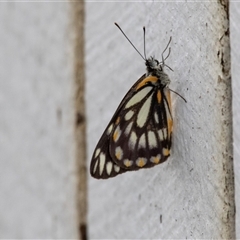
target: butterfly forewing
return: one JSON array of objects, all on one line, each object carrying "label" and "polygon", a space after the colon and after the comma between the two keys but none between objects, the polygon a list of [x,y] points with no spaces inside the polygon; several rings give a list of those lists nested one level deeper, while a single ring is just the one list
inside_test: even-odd
[{"label": "butterfly forewing", "polygon": [[132,90],[135,94],[123,104],[118,117],[118,121],[112,132],[110,140],[110,154],[113,161],[121,168],[129,170],[137,170],[141,168],[148,168],[165,161],[170,154],[172,125],[172,119],[169,101],[170,99],[170,94],[168,88],[162,88],[155,84],[158,79],[155,77],[151,76],[145,78],[135,86]]}]

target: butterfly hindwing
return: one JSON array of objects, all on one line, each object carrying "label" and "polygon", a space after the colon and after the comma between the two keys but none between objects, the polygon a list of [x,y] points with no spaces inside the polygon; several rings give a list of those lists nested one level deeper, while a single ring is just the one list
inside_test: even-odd
[{"label": "butterfly hindwing", "polygon": [[113,162],[109,153],[109,139],[105,135],[101,140],[98,144],[94,152],[91,163],[90,168],[90,172],[93,177],[101,179],[106,179],[112,177],[114,177],[119,174],[127,171],[127,170],[120,168],[114,161]]},{"label": "butterfly hindwing", "polygon": [[114,129],[120,114],[121,114],[121,109],[125,102],[129,100],[132,96],[134,92],[131,90],[136,88],[134,87],[145,78],[145,73],[132,87],[125,96],[120,104],[104,132],[101,137],[94,151],[91,162],[90,168],[90,172],[93,177],[100,179],[104,179],[112,177],[114,177],[119,174],[127,171],[127,169],[123,168],[121,168],[113,161],[109,151],[110,141],[113,129]]}]

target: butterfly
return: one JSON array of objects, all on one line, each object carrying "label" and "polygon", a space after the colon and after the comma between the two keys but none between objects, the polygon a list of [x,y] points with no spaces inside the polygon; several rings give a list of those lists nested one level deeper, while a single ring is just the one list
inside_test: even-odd
[{"label": "butterfly", "polygon": [[[171,100],[170,91],[176,93],[186,101],[181,95],[168,88],[170,81],[169,77],[164,71],[164,67],[171,68],[164,63],[170,54],[171,49],[170,47],[171,37],[162,54],[162,61],[160,62],[153,57],[146,58],[145,43],[145,27],[143,27],[144,35],[144,56],[138,51],[117,23],[115,24],[126,38],[145,61],[146,69],[146,73],[142,75],[138,81],[131,87],[121,102],[94,150],[90,166],[90,172],[93,177],[99,179],[107,179],[129,171],[137,170],[145,168],[149,168],[164,162],[169,158],[170,154],[172,140],[173,120],[171,108]],[[166,58],[163,57],[164,52],[169,48],[169,52]]]}]

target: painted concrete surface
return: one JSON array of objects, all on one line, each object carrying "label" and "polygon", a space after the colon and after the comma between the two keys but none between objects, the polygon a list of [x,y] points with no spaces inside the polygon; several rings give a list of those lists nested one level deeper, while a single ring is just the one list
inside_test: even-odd
[{"label": "painted concrete surface", "polygon": [[0,41],[0,113],[0,190],[1,194],[0,201],[0,239],[38,239],[77,238],[78,234],[76,203],[76,177],[73,128],[74,124],[73,93],[73,69],[70,57],[69,21],[70,17],[69,10],[69,3],[43,2],[1,2],[0,13],[1,36]]},{"label": "painted concrete surface", "polygon": [[217,3],[195,2],[175,2],[170,3],[154,2],[88,2],[86,4],[86,83],[88,153],[89,165],[92,152],[100,137],[125,93],[145,71],[144,62],[115,26],[114,21],[118,23],[138,49],[143,53],[143,37],[142,26],[146,26],[146,45],[147,55],[159,58],[171,35],[173,39],[171,45],[172,51],[167,63],[175,72],[167,71],[172,81],[170,87],[186,98],[188,102],[186,103],[176,95],[172,94],[174,125],[172,155],[168,161],[151,169],[137,171],[123,174],[112,179],[102,181],[89,178],[89,233],[91,239],[143,239],[186,238],[234,238],[234,213],[231,136],[231,88],[228,65],[229,53],[227,32],[228,24],[223,6]]}]

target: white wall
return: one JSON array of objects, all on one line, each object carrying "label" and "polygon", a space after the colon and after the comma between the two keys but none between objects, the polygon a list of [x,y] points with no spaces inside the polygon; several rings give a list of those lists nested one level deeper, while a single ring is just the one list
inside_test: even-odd
[{"label": "white wall", "polygon": [[[144,63],[113,23],[117,21],[139,50],[143,52],[142,25],[147,27],[147,54],[159,58],[171,35],[173,39],[171,44],[172,52],[166,63],[175,70],[168,73],[172,81],[170,87],[186,98],[188,102],[184,103],[177,95],[172,93],[174,121],[174,128],[172,154],[167,162],[151,169],[123,174],[113,179],[100,181],[89,178],[89,231],[91,239],[122,238],[234,238],[234,216],[231,135],[231,86],[229,78],[228,51],[228,24],[225,10],[219,3],[193,2],[164,3],[160,2],[100,2],[86,1],[85,45],[86,61],[86,83],[88,154],[88,161],[99,138],[123,96],[132,85],[145,71]],[[0,2],[0,9],[0,194],[0,238],[78,238],[80,212],[78,199],[84,195],[79,189],[79,168],[85,169],[81,159],[76,159],[75,96],[76,60],[73,51],[74,47],[72,21],[73,13],[70,2]],[[239,153],[238,106],[239,20],[239,4],[232,1],[230,14],[231,20],[231,40],[233,97],[234,149],[236,209],[239,213]],[[240,238],[239,215],[236,216],[237,237]]]},{"label": "white wall", "polygon": [[88,127],[87,132],[89,161],[99,138],[125,93],[145,71],[144,63],[113,23],[117,21],[139,50],[143,52],[142,26],[146,26],[147,36],[147,54],[159,58],[171,35],[173,39],[171,44],[172,52],[167,63],[175,72],[168,72],[172,82],[170,87],[186,98],[188,102],[184,102],[176,95],[172,93],[174,121],[174,126],[172,155],[167,162],[151,169],[123,174],[112,179],[102,181],[89,178],[89,232],[91,239],[114,239],[129,238],[133,239],[194,238],[234,238],[234,216],[232,154],[231,139],[232,135],[231,122],[231,86],[229,68],[229,41],[227,33],[228,23],[225,9],[220,3],[188,2],[165,3],[161,2],[86,2],[86,41],[87,115]]},{"label": "white wall", "polygon": [[1,194],[0,201],[0,238],[23,239],[78,238],[78,218],[76,208],[76,193],[76,168],[74,146],[75,142],[74,131],[75,121],[73,103],[74,96],[73,91],[73,65],[70,21],[71,17],[69,3],[51,2],[0,2],[0,140],[0,190]]}]

